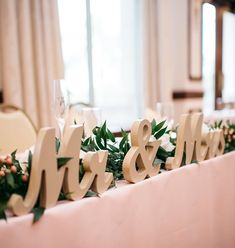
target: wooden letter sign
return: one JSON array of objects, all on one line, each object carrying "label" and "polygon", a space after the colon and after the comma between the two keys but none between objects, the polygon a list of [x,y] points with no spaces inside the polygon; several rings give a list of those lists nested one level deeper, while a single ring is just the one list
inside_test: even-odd
[{"label": "wooden letter sign", "polygon": [[174,169],[180,167],[182,163],[183,156],[185,155],[185,163],[190,164],[193,160],[200,161],[217,156],[223,154],[225,143],[223,134],[223,130],[212,130],[207,133],[202,140],[202,133],[203,115],[200,113],[190,115],[188,114],[182,115],[179,124],[177,131],[177,140],[175,153],[175,157],[169,157],[166,162],[166,169]]},{"label": "wooden letter sign", "polygon": [[84,164],[85,173],[81,181],[79,183],[79,157],[83,127],[81,126],[71,126],[66,130],[60,151],[58,152],[64,157],[71,157],[72,159],[64,166],[59,169],[57,167],[57,159],[55,147],[55,129],[51,128],[45,128],[40,130],[33,157],[29,184],[27,193],[24,199],[19,195],[13,194],[10,199],[8,205],[16,215],[22,215],[30,212],[40,195],[40,207],[48,208],[56,204],[62,187],[63,186],[64,193],[68,193],[70,199],[73,200],[80,199],[86,194],[90,187],[98,193],[101,193],[108,189],[112,181],[113,177],[112,173],[106,173],[105,170],[107,158],[107,151],[94,152],[90,152],[85,155]]},{"label": "wooden letter sign", "polygon": [[135,121],[131,129],[131,144],[132,146],[126,155],[123,162],[123,174],[125,179],[130,182],[135,183],[145,179],[147,176],[151,177],[158,174],[160,169],[160,165],[153,166],[153,162],[155,158],[158,149],[160,145],[161,141],[158,140],[150,142],[149,141],[151,134],[151,123],[147,120]]}]

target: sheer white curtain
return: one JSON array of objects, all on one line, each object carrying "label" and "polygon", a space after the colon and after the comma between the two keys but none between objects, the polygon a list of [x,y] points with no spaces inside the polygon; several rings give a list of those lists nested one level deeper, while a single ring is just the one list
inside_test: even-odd
[{"label": "sheer white curtain", "polygon": [[143,26],[143,37],[144,69],[144,78],[145,100],[145,107],[150,109],[155,110],[156,106],[156,102],[160,101],[160,93],[159,70],[159,64],[158,41],[158,18],[157,11],[158,3],[157,5],[158,0],[142,0],[143,8],[143,21],[144,19]]},{"label": "sheer white curtain", "polygon": [[60,37],[57,8],[57,0],[0,0],[0,52],[1,56],[0,69],[1,73],[0,78],[3,88],[5,104],[12,104],[24,109],[33,120],[37,127],[40,127],[52,124],[53,118],[51,106],[52,90],[52,80],[56,78],[63,78],[63,67],[60,44]]},{"label": "sheer white curtain", "polygon": [[[158,71],[157,12],[157,0],[91,0],[87,1],[81,0],[59,0],[59,7],[63,54],[65,61],[65,77],[68,84],[72,102],[88,102],[93,103],[102,110],[102,119],[108,121],[108,125],[115,130],[120,130],[120,126],[130,128],[131,123],[138,118],[143,118],[144,111],[144,107],[155,109],[155,103],[159,100]],[[89,99],[92,94],[93,100]]]}]

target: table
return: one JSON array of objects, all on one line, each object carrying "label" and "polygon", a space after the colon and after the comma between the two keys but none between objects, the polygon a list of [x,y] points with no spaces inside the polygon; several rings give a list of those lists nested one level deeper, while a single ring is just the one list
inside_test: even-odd
[{"label": "table", "polygon": [[112,189],[106,192],[99,198],[88,198],[73,202],[66,202],[47,210],[41,220],[32,226],[32,215],[10,218],[7,223],[0,221],[0,248],[31,247],[46,247],[51,248],[55,247],[103,248],[127,248],[134,247],[140,248],[144,247],[149,248],[163,247],[190,248],[224,248],[235,247],[235,152],[234,152],[197,164],[188,165],[172,171],[163,173],[134,185],[123,182],[117,189]]}]

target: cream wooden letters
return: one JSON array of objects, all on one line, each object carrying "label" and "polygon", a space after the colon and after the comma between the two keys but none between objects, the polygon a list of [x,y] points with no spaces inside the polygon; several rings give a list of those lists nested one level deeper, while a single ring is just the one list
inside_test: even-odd
[{"label": "cream wooden letters", "polygon": [[192,114],[192,115],[186,114],[181,116],[177,132],[177,141],[176,146],[175,157],[169,157],[166,162],[166,169],[173,169],[177,168],[181,166],[183,157],[185,152],[185,163],[190,164],[193,160],[197,160],[198,162],[214,157],[223,153],[224,149],[225,143],[222,130],[213,130],[209,132],[204,136],[202,141],[202,133],[203,115],[200,113]]},{"label": "cream wooden letters", "polygon": [[60,155],[64,157],[71,157],[72,159],[64,166],[58,170],[55,146],[55,130],[51,128],[45,128],[40,130],[33,157],[28,190],[24,200],[20,195],[13,194],[11,197],[8,204],[9,208],[17,215],[22,215],[31,211],[35,204],[40,193],[40,207],[49,208],[56,204],[60,192],[63,185],[63,191],[68,194],[70,199],[74,200],[82,198],[86,193],[90,187],[98,193],[101,193],[108,189],[113,178],[112,173],[106,173],[105,171],[107,159],[107,151],[94,152],[90,152],[85,155],[84,164],[85,173],[80,183],[79,182],[79,157],[83,128],[78,126],[72,126],[66,129],[66,130],[60,151]]},{"label": "cream wooden letters", "polygon": [[145,120],[135,121],[131,129],[131,144],[132,146],[126,155],[123,162],[123,174],[125,179],[130,182],[135,183],[145,179],[147,176],[151,177],[157,175],[160,169],[160,165],[154,165],[153,167],[153,162],[161,142],[158,140],[150,142],[149,141],[151,134],[151,125],[149,121]]}]

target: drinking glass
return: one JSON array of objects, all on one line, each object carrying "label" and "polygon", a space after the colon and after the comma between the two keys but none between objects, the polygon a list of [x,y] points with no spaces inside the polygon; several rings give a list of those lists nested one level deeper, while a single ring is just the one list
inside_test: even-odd
[{"label": "drinking glass", "polygon": [[63,132],[65,125],[66,117],[68,113],[68,98],[66,88],[66,84],[64,80],[55,80],[53,81],[54,85],[54,110],[56,122],[59,129],[59,137],[61,138],[63,134]]},{"label": "drinking glass", "polygon": [[82,113],[83,117],[84,125],[85,136],[87,137],[91,135],[92,134],[92,130],[98,125],[101,125],[102,123],[101,113],[101,109],[96,107],[87,107],[82,109]]},{"label": "drinking glass", "polygon": [[172,128],[174,123],[174,107],[173,102],[157,102],[156,105],[156,109],[157,115],[159,120],[166,120],[169,128]]}]

